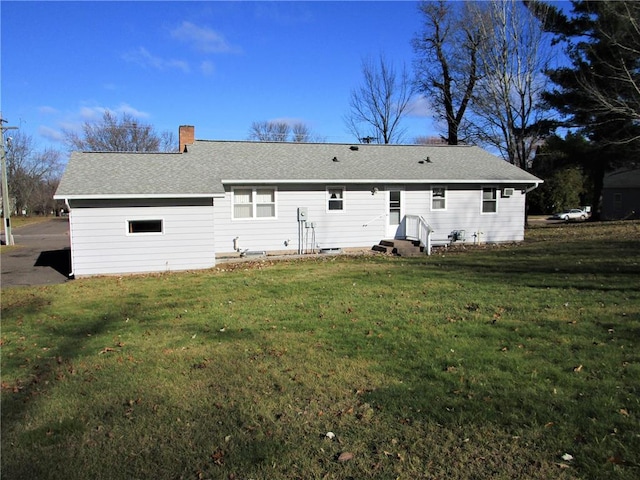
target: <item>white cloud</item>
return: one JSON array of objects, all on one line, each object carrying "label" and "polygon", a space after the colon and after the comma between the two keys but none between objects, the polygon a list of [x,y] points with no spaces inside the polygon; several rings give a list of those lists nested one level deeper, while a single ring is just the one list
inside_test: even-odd
[{"label": "white cloud", "polygon": [[183,21],[180,26],[171,31],[171,36],[178,40],[191,45],[196,50],[206,53],[240,53],[241,49],[228,43],[224,36],[214,30],[207,27],[201,27],[187,21]]},{"label": "white cloud", "polygon": [[202,62],[201,61],[200,69],[203,74],[207,76],[213,74],[215,70],[215,66],[214,66],[213,62],[206,60]]},{"label": "white cloud", "polygon": [[423,95],[417,95],[412,98],[409,102],[407,110],[408,115],[415,117],[431,117],[433,114],[433,110],[431,105],[428,99]]},{"label": "white cloud", "polygon": [[40,126],[38,129],[38,134],[43,137],[51,141],[56,142],[61,142],[65,139],[61,131],[47,126]]},{"label": "white cloud", "polygon": [[106,111],[116,115],[123,114],[127,114],[137,118],[149,118],[151,114],[137,109],[128,104],[123,102],[114,108],[99,106],[81,106],[76,116],[85,121],[91,121],[99,119],[103,116]]},{"label": "white cloud", "polygon": [[147,112],[143,111],[136,108],[127,103],[123,102],[115,107],[107,107],[96,105],[92,106],[82,105],[76,110],[63,113],[51,109],[51,114],[56,113],[53,120],[54,126],[41,125],[38,129],[39,135],[53,142],[64,142],[64,131],[76,132],[80,132],[84,123],[90,123],[99,122],[102,118],[105,112],[109,112],[118,116],[122,114],[127,114],[137,119],[148,119],[151,115]]},{"label": "white cloud", "polygon": [[152,54],[145,47],[138,47],[137,49],[127,52],[121,57],[126,61],[137,64],[146,68],[153,68],[159,70],[177,69],[181,70],[185,73],[190,73],[189,63],[183,60],[169,59],[165,59]]},{"label": "white cloud", "polygon": [[49,106],[42,106],[38,109],[40,113],[48,115],[54,115],[58,113],[58,110],[53,107]]},{"label": "white cloud", "polygon": [[119,114],[124,113],[132,116],[136,118],[149,118],[150,114],[146,112],[137,109],[133,107],[126,103],[122,103],[115,109],[108,109],[111,111]]},{"label": "white cloud", "polygon": [[107,109],[103,107],[88,107],[84,106],[80,108],[78,113],[79,117],[84,121],[91,121],[99,119],[104,113]]}]

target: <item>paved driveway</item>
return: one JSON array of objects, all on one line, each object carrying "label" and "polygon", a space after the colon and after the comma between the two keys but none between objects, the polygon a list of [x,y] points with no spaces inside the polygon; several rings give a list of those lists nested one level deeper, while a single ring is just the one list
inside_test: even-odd
[{"label": "paved driveway", "polygon": [[[15,246],[2,253],[0,258],[1,268],[0,284],[2,288],[18,286],[57,284],[67,281],[70,270],[70,246],[68,218],[53,218],[48,221],[13,229],[13,234]],[[4,243],[4,233],[1,237]]]}]

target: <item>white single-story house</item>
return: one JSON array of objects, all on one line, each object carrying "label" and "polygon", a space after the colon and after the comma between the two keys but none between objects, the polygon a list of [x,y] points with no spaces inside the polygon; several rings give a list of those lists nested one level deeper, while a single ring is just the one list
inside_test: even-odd
[{"label": "white single-story house", "polygon": [[480,148],[472,146],[303,143],[283,143],[195,140],[194,126],[180,126],[180,153],[73,152],[54,198],[64,200],[69,206],[72,271],[75,276],[203,269],[216,265],[216,256],[250,252],[285,253],[329,252],[372,247],[383,239],[406,238],[422,242],[428,253],[432,244],[454,240],[470,243],[515,242],[524,239],[525,194],[543,181]]},{"label": "white single-story house", "polygon": [[636,219],[640,218],[640,169],[636,166],[631,166],[614,171],[605,175],[603,183],[601,217],[604,220],[617,220]]}]

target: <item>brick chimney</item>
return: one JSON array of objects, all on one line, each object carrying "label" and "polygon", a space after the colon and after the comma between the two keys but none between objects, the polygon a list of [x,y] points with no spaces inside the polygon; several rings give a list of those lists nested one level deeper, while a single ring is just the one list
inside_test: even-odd
[{"label": "brick chimney", "polygon": [[188,125],[181,125],[179,128],[179,143],[180,153],[184,153],[187,152],[187,146],[193,144],[195,140],[195,127]]}]

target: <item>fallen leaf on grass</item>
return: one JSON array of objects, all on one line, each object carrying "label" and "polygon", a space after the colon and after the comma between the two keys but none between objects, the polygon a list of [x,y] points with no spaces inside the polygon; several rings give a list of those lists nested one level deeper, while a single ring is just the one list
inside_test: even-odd
[{"label": "fallen leaf on grass", "polygon": [[619,410],[619,413],[624,416],[629,416],[629,413],[627,409],[623,408]]},{"label": "fallen leaf on grass", "polygon": [[352,460],[354,456],[354,454],[350,452],[344,452],[340,454],[337,460],[339,461],[337,462],[346,462]]},{"label": "fallen leaf on grass", "polygon": [[581,372],[582,368],[583,370],[583,365],[579,365],[575,367],[574,366],[573,371],[577,373]]},{"label": "fallen leaf on grass", "polygon": [[571,461],[575,458],[570,454],[566,453],[564,454],[563,454],[561,458],[565,461]]},{"label": "fallen leaf on grass", "polygon": [[221,449],[217,449],[211,456],[212,460],[213,460],[214,464],[221,466],[224,465],[224,453]]},{"label": "fallen leaf on grass", "polygon": [[98,353],[101,354],[102,354],[110,352],[114,352],[115,350],[116,349],[109,347],[107,347],[105,348]]}]

